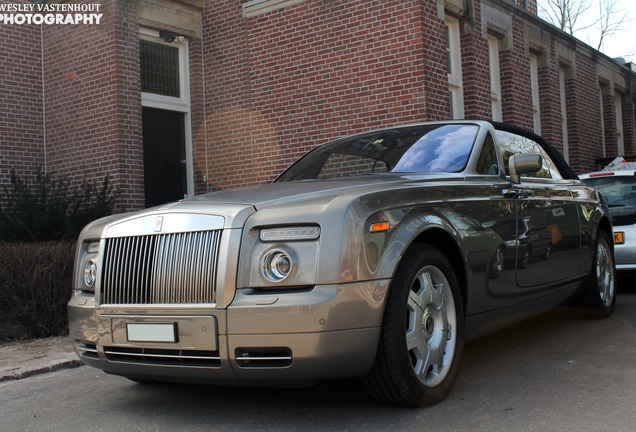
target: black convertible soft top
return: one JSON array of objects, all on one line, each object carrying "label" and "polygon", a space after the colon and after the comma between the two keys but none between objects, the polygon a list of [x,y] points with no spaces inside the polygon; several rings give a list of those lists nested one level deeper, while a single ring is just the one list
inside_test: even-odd
[{"label": "black convertible soft top", "polygon": [[563,178],[578,180],[579,178],[565,160],[561,154],[555,149],[542,137],[528,130],[518,126],[501,122],[489,121],[496,129],[524,136],[537,142],[553,160],[557,166]]}]

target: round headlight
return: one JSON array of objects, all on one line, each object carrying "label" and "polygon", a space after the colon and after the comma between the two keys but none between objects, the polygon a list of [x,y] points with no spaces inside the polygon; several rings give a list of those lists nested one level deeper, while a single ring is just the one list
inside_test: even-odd
[{"label": "round headlight", "polygon": [[84,281],[85,285],[89,288],[93,288],[96,278],[97,266],[94,260],[91,259],[86,262],[84,270]]},{"label": "round headlight", "polygon": [[292,260],[290,256],[283,251],[278,250],[274,250],[267,253],[264,257],[262,263],[262,272],[265,278],[272,282],[280,282],[288,277],[292,268]]}]

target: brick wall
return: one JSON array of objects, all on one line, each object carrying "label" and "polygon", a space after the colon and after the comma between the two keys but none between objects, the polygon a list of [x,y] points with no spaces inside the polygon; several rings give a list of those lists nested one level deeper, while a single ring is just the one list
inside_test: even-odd
[{"label": "brick wall", "polygon": [[[307,1],[250,18],[243,18],[240,0],[208,0],[203,11],[203,39],[192,39],[189,45],[195,193],[258,183],[272,179],[306,150],[337,136],[388,125],[448,118],[449,113],[445,26],[436,1],[351,1],[343,0]],[[0,88],[6,96],[0,100],[0,187],[6,186],[11,165],[26,174],[38,163],[76,180],[101,178],[107,174],[123,189],[123,206],[129,210],[143,207],[143,162],[136,3],[123,0],[102,0],[102,24],[89,26],[0,26],[0,58],[8,72],[0,77]],[[595,57],[589,51],[577,49],[567,79],[570,160],[577,171],[593,169],[595,159],[603,156]],[[500,50],[503,119],[532,129],[532,117],[527,36],[528,14],[509,3],[493,2],[512,18],[512,28]],[[461,34],[466,118],[490,118],[491,111],[487,42],[481,24],[481,1],[475,1]],[[557,49],[561,34],[548,32],[538,60],[542,133],[557,149],[563,149]],[[616,154],[613,94],[604,102],[605,134],[608,156]],[[635,151],[633,104],[624,101],[625,150]]]},{"label": "brick wall", "polygon": [[[197,165],[205,158],[209,189],[223,188],[265,181],[272,178],[305,151],[335,136],[392,124],[446,118],[448,113],[444,23],[438,19],[436,5],[432,2],[376,1],[355,2],[335,0],[327,2],[307,2],[252,18],[242,19],[237,2],[223,2],[223,6],[207,9],[204,26],[216,29],[204,41],[205,71],[213,71],[206,96],[206,120],[205,136],[196,136],[196,153]],[[432,37],[424,45],[423,33]]]},{"label": "brick wall", "polygon": [[[258,183],[271,179],[306,150],[335,136],[398,123],[444,119],[448,117],[448,89],[444,24],[435,1],[375,1],[359,2],[334,0],[322,2],[305,2],[250,18],[241,17],[240,2],[226,1],[205,10],[204,29],[214,29],[204,33],[202,58],[205,72],[204,101],[205,121],[201,122],[195,138],[195,160],[198,192]],[[567,91],[569,155],[574,169],[580,171],[593,169],[595,159],[602,156],[600,115],[594,57],[585,51],[577,53],[576,61],[568,66]],[[527,14],[513,7],[509,11],[512,24],[510,34],[503,35],[500,53],[503,120],[529,129],[533,128],[528,44],[526,38]],[[474,1],[468,21],[462,25],[461,44],[465,118],[491,118],[491,110],[488,47],[481,24],[481,1]],[[548,43],[540,57],[539,78],[542,134],[559,150],[563,150],[557,43],[563,43],[556,32],[545,39]]]},{"label": "brick wall", "polygon": [[518,6],[535,15],[537,15],[537,0],[507,0]]},{"label": "brick wall", "polygon": [[[192,39],[189,43],[189,59],[191,116],[191,122],[193,134],[193,147],[197,156],[201,157],[200,152],[196,152],[198,143],[196,137],[200,131],[205,131],[205,89],[203,85],[206,80],[206,75],[204,67],[203,52],[203,44],[201,39]],[[203,165],[198,159],[194,159],[193,168],[193,179],[195,187],[194,194],[200,194],[206,192],[206,173]]]},{"label": "brick wall", "polygon": [[603,94],[603,107],[604,131],[606,146],[606,151],[607,157],[612,158],[618,154],[617,138],[616,109],[613,88],[611,88]]},{"label": "brick wall", "polygon": [[524,23],[515,16],[512,16],[512,34],[506,48],[500,51],[500,63],[502,98],[502,109],[503,121],[515,124],[530,130],[534,129],[533,121],[532,98],[529,52],[524,40]]},{"label": "brick wall", "polygon": [[[449,118],[450,106],[448,92],[448,71],[446,53],[446,32],[444,22],[440,21],[437,15],[437,6],[434,2],[420,1],[421,27],[417,29],[415,36],[422,39],[422,64],[418,72],[423,74],[423,83],[424,91],[422,95],[422,103],[426,106],[422,117],[417,120],[441,120]],[[414,67],[419,66],[415,63]]]},{"label": "brick wall", "polygon": [[636,121],[634,109],[634,101],[629,99],[628,97],[624,97],[622,107],[623,129],[625,148],[625,155],[636,155]]},{"label": "brick wall", "polygon": [[466,25],[461,36],[461,55],[465,119],[492,119],[492,108],[488,41],[483,36],[481,21],[481,10],[479,2],[475,2],[474,15],[475,28],[473,29]]},{"label": "brick wall", "polygon": [[547,51],[540,56],[538,69],[540,102],[541,135],[557,149],[563,151],[560,96],[558,63],[554,44],[554,40],[550,40],[549,46],[544,47]]},{"label": "brick wall", "polygon": [[10,174],[12,167],[21,176],[33,175],[36,165],[44,166],[44,132],[42,86],[41,35],[39,27],[34,25],[13,25],[0,23],[0,61],[2,65],[2,73],[0,73],[0,141],[0,194],[9,186]]},{"label": "brick wall", "polygon": [[601,110],[598,86],[598,79],[596,73],[596,65],[589,56],[577,51],[576,60],[576,74],[568,82],[568,105],[570,109],[568,113],[569,126],[568,131],[568,137],[570,152],[570,165],[580,172],[590,170],[594,167],[596,158],[602,157]]},{"label": "brick wall", "polygon": [[[100,12],[104,14],[99,25],[51,25],[42,27],[45,45],[43,62],[45,66],[44,81],[47,130],[46,151],[49,170],[68,174],[72,180],[80,181],[85,177],[90,180],[101,180],[107,174],[122,190],[121,206],[127,209],[144,207],[143,184],[143,150],[141,132],[139,80],[138,28],[135,3],[117,0],[102,0]],[[84,0],[83,3],[95,3],[91,0]]]},{"label": "brick wall", "polygon": [[[244,20],[241,15],[241,7],[239,2],[231,1],[216,2],[215,7],[205,7],[203,17],[203,37],[201,46],[202,78],[203,82],[202,95],[202,116],[193,127],[193,151],[194,167],[200,181],[196,183],[197,193],[220,188],[220,184],[231,185],[237,180],[234,169],[243,165],[243,159],[251,159],[251,129],[255,121],[250,108],[248,49]],[[250,178],[249,170],[239,175]],[[261,127],[259,133],[267,133]]]}]

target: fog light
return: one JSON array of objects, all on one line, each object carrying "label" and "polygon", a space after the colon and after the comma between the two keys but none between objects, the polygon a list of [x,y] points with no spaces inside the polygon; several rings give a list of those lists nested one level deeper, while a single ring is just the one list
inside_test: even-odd
[{"label": "fog light", "polygon": [[262,272],[265,278],[272,282],[280,282],[288,277],[292,268],[292,261],[290,256],[282,250],[274,250],[267,253],[262,260]]},{"label": "fog light", "polygon": [[97,266],[94,260],[91,259],[86,262],[84,270],[84,281],[85,285],[89,288],[93,288],[96,278]]}]

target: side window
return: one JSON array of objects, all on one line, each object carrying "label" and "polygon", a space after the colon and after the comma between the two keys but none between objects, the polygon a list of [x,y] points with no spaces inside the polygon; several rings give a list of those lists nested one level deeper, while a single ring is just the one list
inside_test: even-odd
[{"label": "side window", "polygon": [[563,178],[552,160],[536,141],[526,137],[503,131],[497,131],[497,137],[502,153],[504,162],[505,172],[508,177],[509,173],[509,167],[508,163],[509,159],[512,155],[526,153],[541,154],[543,162],[543,167],[537,172],[525,174],[521,177],[532,178],[561,179]]},{"label": "side window", "polygon": [[478,160],[476,169],[477,173],[481,174],[490,175],[495,175],[499,173],[498,161],[493,137],[490,133],[488,133],[483,146]]}]

